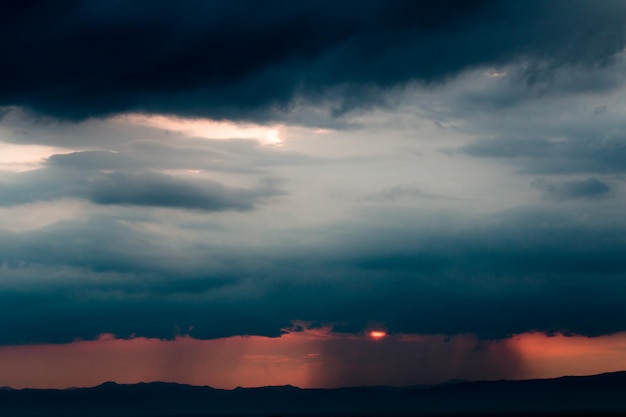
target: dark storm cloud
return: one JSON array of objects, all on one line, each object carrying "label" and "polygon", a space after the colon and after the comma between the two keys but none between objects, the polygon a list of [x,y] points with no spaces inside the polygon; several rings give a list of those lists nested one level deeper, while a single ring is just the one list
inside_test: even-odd
[{"label": "dark storm cloud", "polygon": [[607,195],[611,189],[609,185],[595,178],[591,177],[586,179],[565,181],[559,183],[547,181],[543,179],[539,179],[532,182],[532,185],[542,191],[545,197],[557,200],[584,199],[594,199],[601,198]]},{"label": "dark storm cloud", "polygon": [[[621,91],[614,88],[622,85],[625,5],[617,1],[373,1],[263,2],[25,1],[0,7],[0,36],[6,39],[0,78],[0,105],[24,106],[7,110],[1,127],[3,142],[60,146],[77,152],[53,155],[34,171],[1,173],[0,206],[14,216],[21,204],[70,198],[92,201],[77,219],[13,233],[0,229],[0,343],[61,342],[107,333],[168,338],[193,327],[192,336],[210,338],[244,334],[278,335],[293,319],[327,324],[359,333],[371,322],[384,323],[391,332],[464,334],[495,338],[532,330],[570,332],[593,335],[626,330],[624,221],[616,189],[626,165]],[[290,152],[288,147],[268,147],[251,140],[208,140],[117,119],[87,120],[79,124],[62,121],[128,111],[265,120],[284,116],[283,112],[314,110],[307,122],[396,98],[413,108],[396,112],[399,119],[374,113],[344,115],[345,123],[365,126],[360,140],[342,142],[339,131],[307,148],[306,134],[293,145],[333,155],[365,153],[372,163],[328,168],[326,159]],[[543,211],[519,208],[504,213],[490,207],[492,194],[503,191],[503,201],[517,192],[503,187],[532,181],[512,177],[480,182],[492,166],[464,168],[469,155],[518,165],[523,173],[570,174],[533,183],[548,197],[559,201]],[[397,136],[426,143],[431,130],[417,127],[433,121],[444,134],[436,146],[457,146],[440,159],[459,163],[461,177],[436,164],[428,177],[391,160],[406,148]],[[283,192],[278,174],[290,180],[290,195],[282,206],[244,216],[216,211],[249,211]],[[444,196],[466,186],[478,188],[461,193],[472,205]],[[389,155],[378,161],[366,152],[382,148],[379,137]],[[365,207],[351,197],[371,195]],[[428,151],[420,149],[422,160],[428,168]],[[410,81],[419,82],[402,92],[399,87]],[[65,205],[50,206],[51,217]],[[426,211],[425,206],[450,208]],[[171,208],[166,213],[149,207]]]},{"label": "dark storm cloud", "polygon": [[236,118],[275,118],[299,101],[332,100],[335,113],[378,101],[378,91],[413,80],[427,82],[438,81],[467,69],[483,65],[501,65],[523,60],[526,64],[523,81],[529,84],[541,83],[557,67],[565,65],[602,66],[624,47],[623,24],[626,8],[620,1],[593,2],[584,0],[556,1],[365,1],[267,2],[245,1],[219,2],[77,1],[31,1],[1,5],[0,36],[6,40],[0,82],[0,105],[20,106],[61,118],[73,119],[130,111],[139,111]]},{"label": "dark storm cloud", "polygon": [[517,211],[475,218],[471,225],[457,215],[420,217],[402,211],[377,222],[367,218],[299,233],[301,240],[308,232],[323,238],[316,244],[287,245],[283,238],[269,240],[260,246],[249,244],[227,245],[212,231],[203,232],[207,240],[195,243],[178,240],[174,251],[168,238],[123,222],[92,219],[84,223],[68,222],[16,235],[0,233],[0,252],[4,272],[0,294],[0,341],[5,344],[48,341],[61,342],[108,332],[123,336],[135,335],[168,338],[193,326],[192,335],[203,339],[242,334],[278,335],[291,319],[334,324],[337,330],[360,332],[373,322],[386,324],[392,332],[447,334],[473,333],[483,337],[500,337],[532,330],[596,335],[626,330],[624,299],[626,268],[623,237],[626,227],[618,218],[589,223],[575,212]]}]

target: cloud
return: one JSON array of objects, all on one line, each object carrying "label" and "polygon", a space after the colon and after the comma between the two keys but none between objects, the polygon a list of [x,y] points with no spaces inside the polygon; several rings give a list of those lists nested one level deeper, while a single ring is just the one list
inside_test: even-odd
[{"label": "cloud", "polygon": [[573,199],[596,199],[604,197],[610,192],[611,188],[609,185],[595,178],[591,177],[586,179],[565,181],[560,183],[553,183],[542,179],[538,179],[532,182],[532,186],[541,190],[545,197],[561,201]]},{"label": "cloud", "polygon": [[[251,188],[229,187],[213,181],[193,178],[189,176],[176,176],[147,171],[131,172],[107,172],[62,169],[52,167],[21,173],[11,174],[0,187],[1,194],[0,205],[9,206],[29,203],[44,200],[48,201],[69,198],[85,199],[93,203],[103,205],[121,205],[175,208],[206,211],[223,211],[227,210],[244,211],[253,210],[260,201],[282,194],[279,187],[280,181],[268,178]],[[112,154],[102,153],[107,158]]]},{"label": "cloud", "polygon": [[182,1],[171,4],[136,1],[116,1],[106,5],[94,0],[69,0],[51,4],[34,0],[21,7],[2,5],[1,37],[13,39],[5,51],[6,61],[0,86],[0,105],[20,106],[63,119],[76,119],[131,111],[222,118],[263,120],[281,118],[300,102],[325,102],[329,100],[335,114],[381,102],[379,92],[412,81],[431,83],[444,80],[469,68],[523,62],[528,63],[522,82],[536,84],[550,77],[551,70],[566,65],[603,66],[624,47],[623,21],[626,9],[620,1],[591,2],[586,0],[541,2],[451,1],[438,2],[384,1],[369,0],[358,5],[343,1],[305,3],[275,2],[261,4],[246,0],[226,3]]},{"label": "cloud", "polygon": [[276,186],[276,182],[266,181],[255,189],[244,189],[224,186],[218,183],[207,181],[196,181],[184,180],[165,175],[152,173],[129,174],[121,173],[111,173],[96,178],[90,186],[88,193],[89,200],[97,204],[110,204],[167,207],[193,209],[207,211],[220,211],[227,210],[248,211],[253,209],[256,202],[263,197],[275,196],[280,193]]},{"label": "cloud", "polygon": [[482,338],[498,338],[529,331],[564,332],[594,336],[626,329],[623,311],[624,276],[626,269],[622,236],[626,227],[619,219],[604,218],[606,225],[588,221],[574,210],[567,214],[560,210],[513,211],[466,219],[458,213],[445,218],[438,213],[417,217],[399,209],[342,223],[298,231],[299,245],[290,244],[288,232],[274,231],[270,239],[262,233],[258,243],[248,233],[235,228],[182,232],[170,235],[154,231],[141,220],[88,219],[82,222],[64,222],[20,234],[0,233],[0,262],[3,266],[0,299],[0,325],[7,330],[0,335],[0,343],[68,342],[76,338],[91,339],[102,333],[172,339],[178,330],[193,327],[192,337],[216,338],[242,334],[277,336],[293,320],[331,324],[337,331],[362,333],[373,322],[384,324],[393,333],[444,334],[475,334]]},{"label": "cloud", "polygon": [[524,171],[539,173],[598,173],[602,174],[623,172],[626,165],[626,150],[623,132],[614,132],[608,132],[602,137],[581,138],[573,137],[560,140],[551,140],[551,138],[537,138],[503,137],[495,139],[483,139],[463,146],[460,150],[473,156],[482,157],[517,159]]}]

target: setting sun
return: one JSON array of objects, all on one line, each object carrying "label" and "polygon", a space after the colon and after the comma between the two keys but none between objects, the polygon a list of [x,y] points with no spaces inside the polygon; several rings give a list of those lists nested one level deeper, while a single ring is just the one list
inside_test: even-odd
[{"label": "setting sun", "polygon": [[387,335],[386,332],[382,331],[371,331],[368,335],[374,339],[378,340],[383,338]]}]

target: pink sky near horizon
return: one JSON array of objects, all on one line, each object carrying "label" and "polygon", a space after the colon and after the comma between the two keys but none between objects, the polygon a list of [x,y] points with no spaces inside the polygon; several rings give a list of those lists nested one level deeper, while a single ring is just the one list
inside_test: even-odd
[{"label": "pink sky near horizon", "polygon": [[546,335],[538,333],[528,333],[497,341],[481,341],[470,335],[461,335],[450,338],[440,335],[414,335],[394,334],[375,338],[368,334],[354,335],[329,332],[327,328],[287,333],[277,338],[254,336],[238,336],[220,339],[202,340],[184,336],[169,340],[143,338],[119,339],[111,335],[102,335],[98,340],[67,343],[0,347],[0,385],[16,388],[58,388],[94,386],[106,381],[129,383],[164,381],[231,389],[240,386],[294,385],[304,388],[364,385],[392,385],[401,386],[436,383],[452,379],[472,380],[545,378],[566,375],[585,375],[626,369],[626,332],[592,338],[580,336]]}]

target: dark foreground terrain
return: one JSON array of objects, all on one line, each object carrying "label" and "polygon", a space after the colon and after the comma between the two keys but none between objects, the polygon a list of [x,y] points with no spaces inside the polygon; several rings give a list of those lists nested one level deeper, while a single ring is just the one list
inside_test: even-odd
[{"label": "dark foreground terrain", "polygon": [[133,416],[158,417],[181,416],[395,416],[566,416],[626,415],[626,371],[593,376],[520,381],[467,382],[428,387],[401,388],[379,387],[363,387],[332,389],[301,389],[289,386],[226,390],[167,383],[145,383],[133,385],[106,383],[96,387],[64,390],[0,389],[0,417],[27,416],[63,417],[80,416],[107,416],[116,417]]}]

